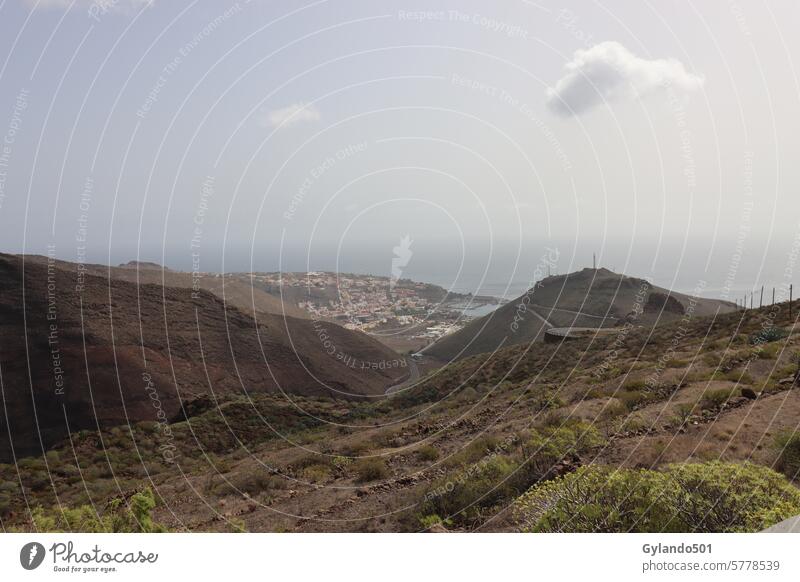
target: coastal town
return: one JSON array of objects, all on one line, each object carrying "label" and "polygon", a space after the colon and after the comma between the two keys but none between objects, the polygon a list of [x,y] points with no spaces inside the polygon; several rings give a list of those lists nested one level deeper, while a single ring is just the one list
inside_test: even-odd
[{"label": "coastal town", "polygon": [[374,336],[395,348],[410,351],[420,349],[447,334],[457,331],[473,318],[485,314],[499,305],[500,301],[493,297],[456,293],[436,285],[403,279],[395,279],[385,276],[337,273],[331,272],[261,273],[257,272],[232,274],[273,295],[278,296],[308,312],[313,318],[337,323],[348,329],[358,330]]}]

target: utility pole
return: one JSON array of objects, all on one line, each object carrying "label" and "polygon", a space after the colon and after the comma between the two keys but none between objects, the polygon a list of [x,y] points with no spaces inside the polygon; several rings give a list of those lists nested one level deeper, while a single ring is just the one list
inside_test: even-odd
[{"label": "utility pole", "polygon": [[593,270],[596,270],[596,253],[593,253]]},{"label": "utility pole", "polygon": [[752,311],[753,307],[753,291],[751,291],[750,296],[750,308]]},{"label": "utility pole", "polygon": [[789,296],[790,294],[789,303],[789,318],[791,321],[792,315],[792,302],[793,290],[793,286],[794,285],[790,284],[789,289]]},{"label": "utility pole", "polygon": [[774,305],[775,301],[775,289],[773,286],[772,295],[772,305]]},{"label": "utility pole", "polygon": [[764,287],[762,284],[760,296],[760,301],[759,308],[762,308],[763,306],[763,301]]}]

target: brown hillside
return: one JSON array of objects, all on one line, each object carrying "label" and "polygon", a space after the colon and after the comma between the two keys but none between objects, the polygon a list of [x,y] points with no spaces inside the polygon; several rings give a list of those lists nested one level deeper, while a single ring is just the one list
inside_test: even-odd
[{"label": "brown hillside", "polygon": [[[271,294],[256,286],[252,286],[238,279],[203,273],[194,281],[191,272],[175,271],[152,262],[131,261],[116,267],[92,264],[85,265],[86,273],[105,278],[109,277],[139,284],[149,284],[188,289],[192,289],[194,285],[224,299],[225,303],[233,306],[248,314],[255,312],[282,315],[305,319],[309,318],[309,313],[289,302],[284,303],[278,296]],[[26,254],[25,261],[40,264],[46,264],[47,257]],[[59,266],[68,270],[74,270],[75,266],[70,262],[56,261]]]},{"label": "brown hillside", "polygon": [[[694,317],[734,311],[735,307],[733,303],[711,299],[696,299],[696,304],[691,308],[692,297],[650,285],[644,280],[615,273],[607,269],[587,269],[569,274],[549,277],[523,295],[485,316],[471,322],[461,330],[445,337],[426,349],[425,353],[442,360],[457,359],[476,354],[490,352],[502,347],[542,340],[547,327],[609,327],[622,324],[626,319],[640,326],[679,319],[690,308]],[[636,315],[635,311],[639,306],[643,312]]]},{"label": "brown hillside", "polygon": [[[398,355],[368,336],[330,324],[260,313],[256,320],[205,290],[192,297],[191,290],[151,285],[137,285],[123,280],[86,275],[80,290],[75,270],[64,270],[65,263],[24,262],[19,256],[0,255],[0,362],[4,408],[0,423],[0,434],[11,435],[18,454],[40,447],[39,438],[47,446],[70,432],[146,420],[159,421],[159,410],[170,420],[180,411],[180,402],[201,393],[218,394],[272,392],[345,398],[383,394],[385,389],[408,374]],[[10,449],[7,437],[0,441],[0,458],[8,458]]]},{"label": "brown hillside", "polygon": [[[608,472],[620,467],[659,472],[674,463],[701,466],[710,471],[719,463],[753,463],[749,470],[778,479],[784,488],[800,486],[794,460],[800,414],[798,301],[790,311],[786,305],[669,322],[652,329],[638,327],[616,337],[593,337],[570,342],[512,346],[494,354],[461,359],[380,401],[357,406],[343,400],[299,396],[292,404],[280,395],[223,395],[219,407],[191,413],[189,420],[171,424],[174,452],[167,459],[160,448],[164,440],[152,422],[141,422],[123,430],[83,431],[50,451],[0,466],[0,515],[3,527],[35,531],[27,508],[40,505],[56,517],[67,507],[104,512],[144,488],[151,488],[159,501],[154,520],[176,531],[340,531],[516,531],[530,523],[517,514],[520,497],[552,484],[554,479],[585,467]],[[717,497],[741,503],[724,516],[750,515],[753,507],[749,494]],[[773,523],[796,508],[782,506]],[[703,531],[720,531],[720,523],[710,522]],[[786,435],[793,436],[794,448],[786,449]]]}]

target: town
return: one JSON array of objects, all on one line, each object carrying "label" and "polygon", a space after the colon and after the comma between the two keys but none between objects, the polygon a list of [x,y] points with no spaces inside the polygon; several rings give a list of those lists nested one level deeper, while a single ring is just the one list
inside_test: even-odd
[{"label": "town", "polygon": [[229,274],[243,280],[308,312],[312,318],[334,322],[348,329],[361,331],[374,336],[394,349],[405,351],[416,351],[445,335],[457,331],[473,318],[486,313],[502,303],[498,298],[452,292],[436,285],[403,279],[395,279],[384,276],[322,272],[254,273]]}]

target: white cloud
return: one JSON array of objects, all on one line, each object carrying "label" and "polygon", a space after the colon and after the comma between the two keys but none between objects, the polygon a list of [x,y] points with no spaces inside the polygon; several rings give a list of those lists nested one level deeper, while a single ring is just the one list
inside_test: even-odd
[{"label": "white cloud", "polygon": [[572,60],[565,65],[566,73],[553,87],[547,89],[547,107],[556,113],[565,116],[578,115],[601,103],[610,102],[630,101],[671,88],[684,93],[700,89],[705,81],[703,77],[688,72],[680,61],[673,59],[644,59],[635,55],[618,42],[608,41],[596,45],[586,50],[576,50]]},{"label": "white cloud", "polygon": [[286,126],[300,122],[311,122],[320,120],[321,116],[320,112],[314,106],[302,102],[298,102],[283,108],[270,111],[263,115],[260,120],[261,126],[270,127]]}]

